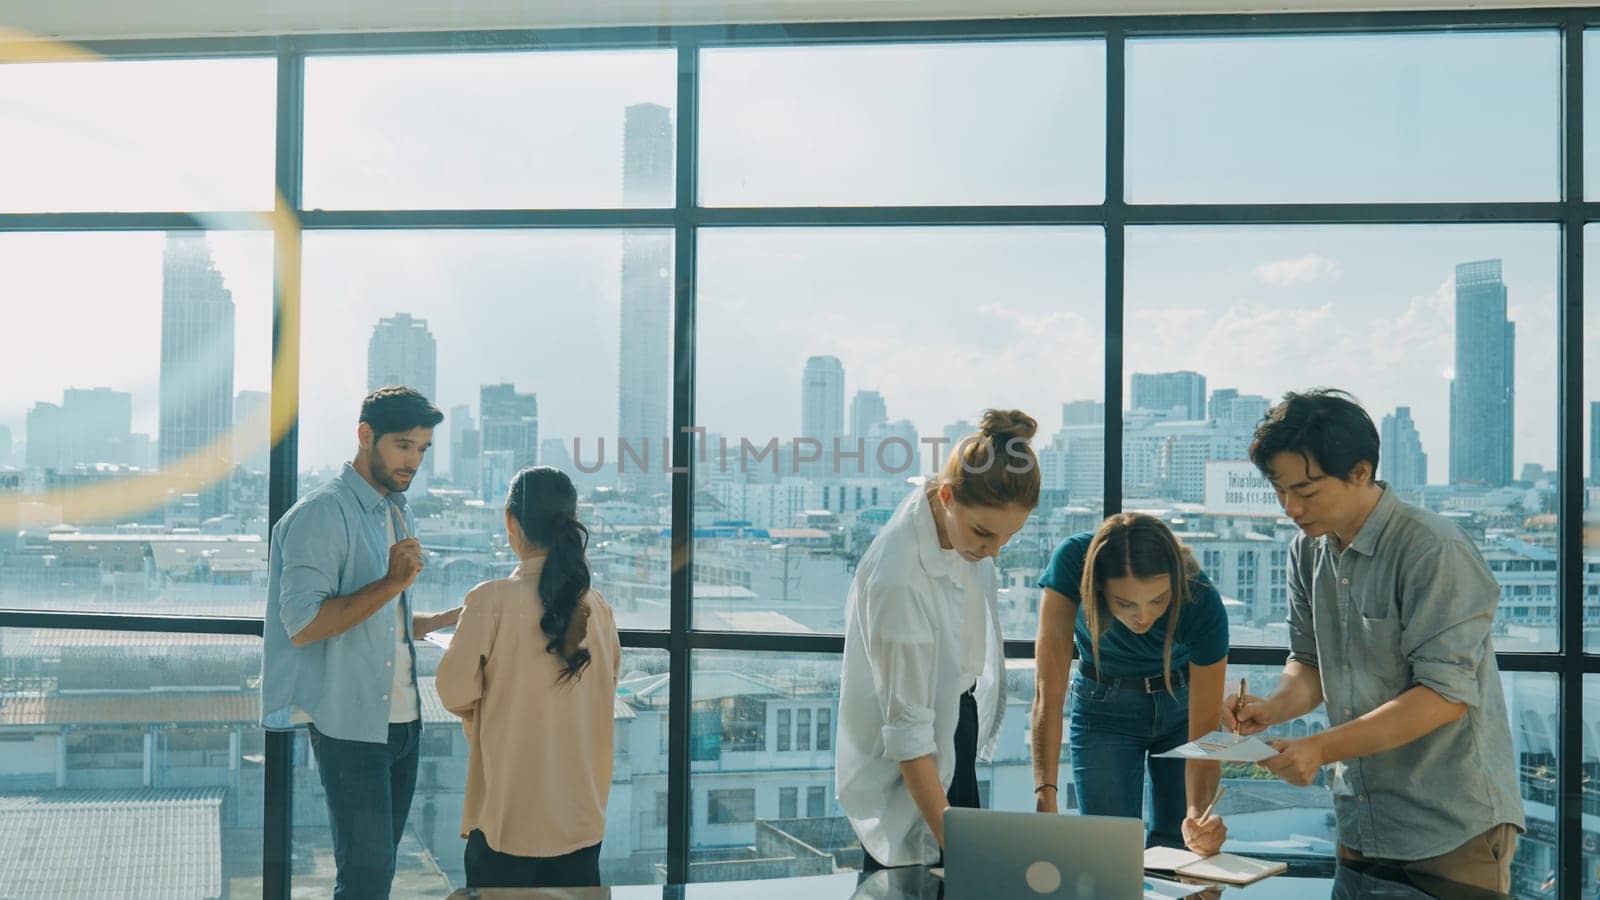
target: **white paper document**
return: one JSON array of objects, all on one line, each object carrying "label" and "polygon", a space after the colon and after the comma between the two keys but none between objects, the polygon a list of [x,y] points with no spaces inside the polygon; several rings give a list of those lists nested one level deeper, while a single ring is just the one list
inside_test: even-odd
[{"label": "white paper document", "polygon": [[1277,751],[1256,736],[1236,739],[1230,732],[1214,731],[1208,735],[1167,752],[1155,755],[1162,758],[1177,758],[1225,762],[1259,762],[1277,755]]},{"label": "white paper document", "polygon": [[1286,871],[1286,865],[1280,862],[1269,862],[1223,853],[1207,857],[1184,850],[1166,847],[1153,847],[1145,850],[1143,864],[1147,870],[1170,871],[1183,876],[1233,884],[1249,884]]},{"label": "white paper document", "polygon": [[424,640],[445,649],[449,649],[451,638],[453,632],[442,632],[437,631],[429,633],[425,636]]}]

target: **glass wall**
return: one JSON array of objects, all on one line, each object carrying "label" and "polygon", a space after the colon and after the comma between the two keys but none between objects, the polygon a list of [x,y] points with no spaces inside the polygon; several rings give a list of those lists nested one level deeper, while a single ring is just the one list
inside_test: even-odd
[{"label": "glass wall", "polygon": [[[1244,17],[1148,35],[1137,19],[990,25],[830,26],[775,42],[723,28],[411,38],[321,35],[315,42],[106,45],[116,60],[0,64],[0,524],[0,843],[22,845],[91,813],[129,820],[127,893],[252,897],[275,878],[326,892],[334,870],[319,777],[301,734],[285,759],[258,728],[259,635],[266,589],[269,525],[353,457],[360,397],[387,383],[418,386],[447,414],[410,495],[427,555],[418,609],[444,609],[513,565],[501,518],[506,482],[524,464],[555,464],[576,479],[595,577],[626,633],[603,871],[612,884],[801,876],[859,867],[860,850],[832,795],[844,605],[856,562],[900,502],[992,406],[1034,415],[1044,488],[1039,510],[999,557],[1009,705],[999,751],[979,772],[988,806],[1032,809],[1029,726],[1039,571],[1056,543],[1123,508],[1156,513],[1182,534],[1224,595],[1240,672],[1266,690],[1282,662],[1290,523],[1245,457],[1251,430],[1283,391],[1336,385],[1362,400],[1383,435],[1380,476],[1405,499],[1452,518],[1473,538],[1502,587],[1495,626],[1529,825],[1514,877],[1519,898],[1556,891],[1561,731],[1584,727],[1583,772],[1596,775],[1582,688],[1551,671],[1600,647],[1600,315],[1586,309],[1581,359],[1563,359],[1562,310],[1582,304],[1562,248],[1600,246],[1566,229],[1563,92],[1566,40],[1583,16],[1536,12],[1471,17],[1307,18],[1300,34]],[[463,736],[430,687],[438,651],[423,647],[424,767],[401,854],[396,896],[438,896],[461,884]],[[1227,771],[1231,850],[1329,855],[1335,838],[1326,788],[1293,789],[1245,768]],[[86,895],[73,855],[44,872],[0,862],[0,895],[30,894],[41,876]],[[271,391],[299,381],[294,431],[271,444]],[[292,821],[292,866],[263,871],[265,825]],[[278,189],[304,230],[269,228]],[[1584,870],[1600,860],[1585,786]],[[294,800],[263,794],[270,772],[288,773]],[[1279,729],[1292,737],[1325,727],[1319,711]],[[1077,808],[1064,748],[1062,808]],[[1564,644],[1564,626],[1581,620],[1581,645]],[[1579,460],[1558,442],[1580,428]],[[688,429],[689,458],[669,453]]]}]

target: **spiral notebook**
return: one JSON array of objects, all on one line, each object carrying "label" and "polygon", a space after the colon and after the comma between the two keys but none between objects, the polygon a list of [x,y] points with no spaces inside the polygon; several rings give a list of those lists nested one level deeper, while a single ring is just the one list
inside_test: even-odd
[{"label": "spiral notebook", "polygon": [[1205,857],[1188,851],[1165,847],[1152,847],[1145,851],[1143,864],[1146,870],[1169,872],[1182,876],[1235,885],[1247,885],[1286,872],[1287,864],[1263,861],[1226,853]]}]

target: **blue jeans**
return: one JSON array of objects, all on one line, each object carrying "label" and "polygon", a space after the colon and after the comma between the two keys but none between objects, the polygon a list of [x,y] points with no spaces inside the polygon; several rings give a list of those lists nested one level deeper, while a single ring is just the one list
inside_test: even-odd
[{"label": "blue jeans", "polygon": [[389,741],[380,744],[331,738],[311,726],[308,732],[326,797],[337,871],[334,900],[388,900],[396,865],[396,855],[415,789],[419,760],[420,722],[389,725]]},{"label": "blue jeans", "polygon": [[[1150,755],[1165,752],[1184,744],[1188,738],[1188,686],[1177,689],[1175,698],[1163,689],[1154,694],[1127,687],[1114,687],[1075,675],[1072,681],[1069,744],[1080,813],[1145,819],[1147,823],[1147,846],[1183,847],[1181,824],[1186,814],[1185,761],[1178,759],[1157,759]],[[1146,809],[1145,770],[1149,768],[1148,817],[1143,816]]]}]

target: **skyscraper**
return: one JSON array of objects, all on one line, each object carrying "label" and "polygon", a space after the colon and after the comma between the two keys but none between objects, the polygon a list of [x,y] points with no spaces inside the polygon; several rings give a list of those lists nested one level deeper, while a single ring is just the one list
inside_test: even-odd
[{"label": "skyscraper", "polygon": [[[873,427],[887,423],[887,410],[885,400],[879,391],[860,390],[851,398],[848,435],[853,439],[867,436]],[[831,453],[832,448],[829,444],[824,450]]]},{"label": "skyscraper", "polygon": [[1105,421],[1105,406],[1102,401],[1090,400],[1085,399],[1066,402],[1062,405],[1063,427],[1071,427],[1085,425],[1103,425]]},{"label": "skyscraper", "polygon": [[840,360],[832,356],[813,356],[808,359],[803,376],[801,430],[799,436],[816,440],[830,453],[835,438],[842,438],[844,426],[844,369]]},{"label": "skyscraper", "polygon": [[13,436],[10,428],[4,425],[0,425],[0,466],[12,466],[13,442]]},{"label": "skyscraper", "polygon": [[[388,386],[406,386],[419,391],[431,401],[437,401],[437,342],[423,319],[417,319],[406,313],[398,313],[392,317],[379,319],[369,340],[367,367],[367,388],[369,392]],[[426,455],[410,489],[414,495],[426,493],[434,468],[434,453]]]},{"label": "skyscraper", "polygon": [[456,489],[474,489],[478,485],[479,434],[469,404],[451,406],[449,418],[451,482]]},{"label": "skyscraper", "polygon": [[100,387],[89,390],[68,388],[64,391],[61,409],[61,466],[67,467],[100,463],[132,464],[131,449],[132,397],[130,393]]},{"label": "skyscraper", "polygon": [[[648,446],[653,457],[670,452],[671,366],[673,303],[671,280],[673,242],[665,234],[628,232],[623,235],[620,301],[619,392],[617,437],[642,453]],[[674,187],[674,149],[671,113],[665,106],[645,103],[626,108],[623,153],[623,204],[630,207],[671,205]],[[631,469],[625,473],[632,482],[642,474]]]},{"label": "skyscraper", "polygon": [[62,451],[64,444],[62,430],[62,410],[58,404],[39,401],[28,411],[25,424],[26,433],[25,466],[32,468],[49,469],[59,469],[62,464]]},{"label": "skyscraper", "polygon": [[385,386],[402,385],[417,389],[432,401],[436,399],[437,344],[424,319],[416,319],[406,313],[398,313],[393,317],[381,318],[374,328],[369,341],[367,368],[367,388],[369,392]]},{"label": "skyscraper", "polygon": [[[160,368],[159,431],[159,463],[162,469],[202,452],[227,462],[232,450],[227,437],[233,425],[235,334],[234,329],[235,309],[231,294],[212,260],[208,244],[202,235],[169,232],[163,256],[162,325]],[[228,480],[223,477],[200,491],[198,512],[202,519],[222,515],[228,511]]]},{"label": "skyscraper", "polygon": [[1455,341],[1454,376],[1450,392],[1450,482],[1502,486],[1511,482],[1513,467],[1514,387],[1514,324],[1507,320],[1507,289],[1501,278],[1501,259],[1459,263],[1455,276]]},{"label": "skyscraper", "polygon": [[[518,394],[513,384],[505,383],[496,385],[483,385],[480,389],[480,409],[481,457],[487,472],[489,453],[508,452],[513,474],[516,470],[537,464],[539,443],[536,394]],[[484,499],[492,499],[493,494],[485,494]],[[496,477],[502,473],[497,469]]]},{"label": "skyscraper", "polygon": [[1392,414],[1382,417],[1380,440],[1380,475],[1393,489],[1402,490],[1423,487],[1427,482],[1427,456],[1422,447],[1419,433],[1411,416],[1410,406],[1400,406]]},{"label": "skyscraper", "polygon": [[1258,395],[1241,395],[1236,388],[1224,388],[1212,391],[1207,410],[1207,418],[1222,427],[1234,430],[1253,431],[1272,404],[1268,398]]},{"label": "skyscraper", "polygon": [[1185,420],[1201,420],[1205,418],[1207,393],[1205,376],[1193,371],[1179,371],[1163,373],[1133,373],[1132,378],[1132,409],[1166,412],[1177,410],[1176,415]]}]

